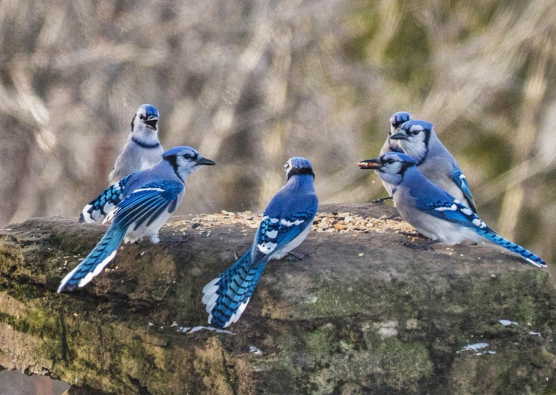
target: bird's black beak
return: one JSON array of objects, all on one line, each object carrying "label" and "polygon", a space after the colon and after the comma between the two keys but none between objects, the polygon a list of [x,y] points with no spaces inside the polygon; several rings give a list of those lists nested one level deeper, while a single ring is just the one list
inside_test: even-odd
[{"label": "bird's black beak", "polygon": [[408,137],[405,133],[399,132],[395,134],[390,136],[390,139],[397,140],[407,140],[408,138]]},{"label": "bird's black beak", "polygon": [[360,169],[372,169],[372,170],[381,168],[383,166],[380,160],[380,158],[375,158],[373,159],[365,160],[358,163]]},{"label": "bird's black beak", "polygon": [[199,157],[196,161],[197,164],[200,165],[214,165],[217,164],[213,161],[209,159],[203,157]]},{"label": "bird's black beak", "polygon": [[155,130],[157,129],[158,119],[149,119],[151,120],[146,120],[145,123],[147,125],[152,129]]}]

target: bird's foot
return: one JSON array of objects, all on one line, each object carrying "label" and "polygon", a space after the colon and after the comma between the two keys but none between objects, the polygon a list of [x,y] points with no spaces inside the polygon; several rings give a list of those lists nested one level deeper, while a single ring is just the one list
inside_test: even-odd
[{"label": "bird's foot", "polygon": [[428,241],[420,243],[403,242],[402,244],[407,247],[413,249],[415,249],[425,251],[429,250],[434,251],[434,250],[431,246],[434,244],[441,242],[441,240],[431,240],[429,239]]},{"label": "bird's foot", "polygon": [[405,236],[414,238],[418,238],[426,240],[432,240],[417,232],[407,232],[401,231],[397,233]]},{"label": "bird's foot", "polygon": [[159,242],[167,244],[176,244],[187,241],[187,240],[191,238],[192,236],[189,232],[185,234],[179,235],[175,235],[171,237],[165,237],[159,238]]},{"label": "bird's foot", "polygon": [[372,203],[382,204],[387,200],[394,199],[390,196],[388,197],[386,197],[373,200]]},{"label": "bird's foot", "polygon": [[226,334],[235,335],[235,333],[228,330],[223,329],[211,326],[205,326],[187,327],[177,326],[177,327],[176,331],[183,334],[192,334],[201,331],[212,331],[218,333],[222,333]]},{"label": "bird's foot", "polygon": [[287,261],[302,261],[307,259],[310,258],[310,254],[309,253],[297,254],[299,253],[290,252],[286,254],[285,259]]}]

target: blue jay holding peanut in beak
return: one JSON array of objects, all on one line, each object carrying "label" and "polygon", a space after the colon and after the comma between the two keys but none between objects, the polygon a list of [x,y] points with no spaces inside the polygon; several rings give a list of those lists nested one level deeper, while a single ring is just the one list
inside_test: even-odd
[{"label": "blue jay holding peanut in beak", "polygon": [[93,214],[102,212],[107,215],[105,221],[113,220],[110,227],[97,245],[82,262],[63,278],[57,292],[84,286],[100,273],[103,269],[115,256],[122,242],[133,242],[142,238],[147,235],[154,244],[159,242],[158,231],[176,210],[184,197],[185,189],[185,182],[189,174],[197,170],[204,165],[214,165],[214,162],[201,156],[197,151],[190,147],[179,146],[166,151],[162,156],[162,160],[152,168],[131,174],[109,188],[98,198],[91,203],[100,202]]},{"label": "blue jay holding peanut in beak", "polygon": [[458,164],[455,159],[439,140],[431,123],[420,120],[409,120],[398,127],[397,131],[388,138],[397,142],[404,153],[416,159],[418,168],[429,181],[437,185],[449,193],[460,201],[475,213],[477,212],[475,203],[466,179]]},{"label": "blue jay holding peanut in beak", "polygon": [[380,178],[391,185],[394,202],[403,219],[416,228],[420,233],[434,241],[440,241],[450,245],[456,244],[468,240],[477,242],[482,241],[488,241],[496,244],[520,256],[535,266],[543,268],[547,266],[543,260],[531,252],[520,246],[497,235],[495,231],[489,227],[468,207],[462,204],[460,200],[426,178],[417,166],[420,160],[402,153],[390,152],[379,157],[359,162],[359,168],[375,170]]},{"label": "blue jay holding peanut in beak", "polygon": [[[398,128],[404,123],[412,119],[411,113],[401,111],[403,112],[397,112],[392,115],[390,119],[390,126],[388,132],[388,136],[380,151],[380,155],[393,151],[394,152],[404,152],[400,146],[397,142],[397,140],[392,140],[391,136],[397,133]],[[383,202],[383,201],[391,198],[391,189],[388,183],[382,181],[384,187],[388,193],[390,197],[382,198],[374,202]]]},{"label": "blue jay holding peanut in beak", "polygon": [[131,173],[148,169],[154,166],[162,159],[162,155],[164,151],[159,141],[158,132],[159,113],[155,107],[149,104],[143,104],[137,110],[131,122],[131,131],[125,144],[115,161],[113,169],[109,175],[109,184],[112,185]]},{"label": "blue jay holding peanut in beak", "polygon": [[310,162],[306,158],[295,157],[288,160],[285,166],[287,177],[287,182],[276,194],[269,203],[264,213],[251,248],[224,273],[207,284],[203,290],[204,295],[202,301],[206,306],[206,310],[209,315],[208,322],[215,327],[225,328],[238,320],[246,308],[264,269],[269,260],[281,258],[301,244],[308,234],[317,211],[318,201],[313,183],[314,175]]}]

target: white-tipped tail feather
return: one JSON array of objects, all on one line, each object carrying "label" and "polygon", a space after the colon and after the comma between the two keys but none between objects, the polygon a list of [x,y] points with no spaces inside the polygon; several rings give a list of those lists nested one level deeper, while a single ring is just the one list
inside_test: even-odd
[{"label": "white-tipped tail feather", "polygon": [[230,320],[225,323],[224,328],[225,328],[234,323],[238,321],[242,314],[245,310],[250,300],[250,298],[249,297],[246,301],[241,303],[237,310],[230,318]]},{"label": "white-tipped tail feather", "polygon": [[82,213],[83,219],[86,223],[90,223],[95,222],[98,218],[100,214],[99,211],[94,211],[90,214],[89,211],[93,206],[90,204],[88,204],[83,208]]},{"label": "white-tipped tail feather", "polygon": [[88,273],[84,278],[79,281],[78,287],[82,287],[89,283],[94,277],[101,273],[104,268],[115,256],[117,252],[117,250],[115,250],[98,265],[97,265],[93,271],[93,272]]},{"label": "white-tipped tail feather", "polygon": [[64,277],[61,281],[61,283],[57,291],[57,293],[61,293],[61,292],[66,285],[68,281],[72,278],[75,273],[80,267],[80,265],[78,265]]},{"label": "white-tipped tail feather", "polygon": [[[101,273],[105,266],[113,260],[118,250],[115,250],[108,256],[99,264],[95,267],[93,271],[85,275],[79,282],[77,286],[82,287],[89,283],[94,277]],[[82,266],[82,264],[77,266],[63,278],[59,287],[56,293],[60,293],[74,275]]]},{"label": "white-tipped tail feather", "polygon": [[[210,314],[215,305],[218,298],[217,292],[219,288],[218,284],[220,280],[220,277],[214,279],[206,285],[203,289],[203,296],[202,301],[206,306],[206,312]],[[210,322],[210,316],[209,321]]]}]

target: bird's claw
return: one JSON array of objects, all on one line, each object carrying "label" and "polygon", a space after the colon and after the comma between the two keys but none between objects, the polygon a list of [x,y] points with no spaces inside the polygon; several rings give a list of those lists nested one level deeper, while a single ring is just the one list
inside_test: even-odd
[{"label": "bird's claw", "polygon": [[309,258],[310,256],[310,254],[309,253],[297,254],[299,253],[290,252],[285,256],[286,261],[301,261]]},{"label": "bird's claw", "polygon": [[431,240],[417,232],[408,232],[400,231],[399,234],[409,237],[416,238],[418,238],[426,240]]},{"label": "bird's claw", "polygon": [[372,203],[383,204],[387,200],[394,199],[390,196],[388,197],[386,197],[373,200]]},{"label": "bird's claw", "polygon": [[421,243],[402,242],[403,245],[409,248],[418,250],[427,251],[434,251],[434,249],[431,245],[440,242],[440,240],[429,240],[429,241]]}]

